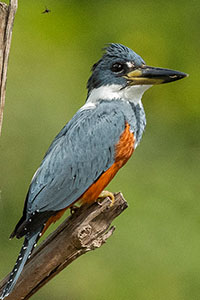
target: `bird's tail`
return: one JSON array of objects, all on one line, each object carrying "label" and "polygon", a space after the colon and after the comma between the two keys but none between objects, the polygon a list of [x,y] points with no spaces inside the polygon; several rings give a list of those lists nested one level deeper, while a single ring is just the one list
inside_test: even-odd
[{"label": "bird's tail", "polygon": [[22,271],[25,264],[31,253],[33,249],[36,244],[39,237],[40,231],[38,232],[31,235],[32,236],[25,237],[24,243],[22,247],[14,267],[11,273],[8,281],[1,295],[0,294],[0,299],[2,300],[10,294],[15,286],[16,283]]}]

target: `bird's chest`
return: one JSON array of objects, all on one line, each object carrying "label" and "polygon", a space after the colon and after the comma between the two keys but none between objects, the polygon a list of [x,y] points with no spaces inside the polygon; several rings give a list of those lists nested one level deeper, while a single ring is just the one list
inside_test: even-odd
[{"label": "bird's chest", "polygon": [[126,122],[125,129],[123,133],[122,133],[118,142],[115,147],[115,163],[119,168],[123,166],[131,156],[134,150],[135,139],[134,134],[131,130],[130,126],[131,125]]}]

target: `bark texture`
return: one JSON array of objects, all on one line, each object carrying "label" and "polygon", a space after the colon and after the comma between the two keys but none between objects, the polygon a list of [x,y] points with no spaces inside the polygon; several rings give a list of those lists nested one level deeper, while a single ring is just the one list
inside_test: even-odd
[{"label": "bark texture", "polygon": [[3,119],[3,114],[5,103],[6,82],[7,76],[8,61],[11,43],[13,25],[15,16],[17,9],[18,4],[18,0],[10,0],[10,2],[9,7],[7,4],[0,2],[0,135],[1,135]]},{"label": "bark texture", "polygon": [[[102,246],[113,233],[116,227],[111,226],[112,221],[128,207],[127,203],[120,192],[115,195],[115,201],[112,207],[108,197],[99,203],[93,203],[91,206],[83,205],[70,216],[50,235],[35,250],[26,265],[13,291],[6,299],[9,300],[29,299],[32,295],[62,270],[80,256],[92,250],[94,250]],[[0,294],[4,287],[9,275],[0,282]]]}]

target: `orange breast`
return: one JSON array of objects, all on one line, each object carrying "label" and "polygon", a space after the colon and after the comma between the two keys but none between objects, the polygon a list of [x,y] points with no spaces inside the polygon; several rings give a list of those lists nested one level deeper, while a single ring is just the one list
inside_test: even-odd
[{"label": "orange breast", "polygon": [[94,202],[105,188],[108,184],[113,178],[121,167],[126,163],[131,156],[134,150],[134,141],[135,143],[134,135],[130,130],[130,126],[127,122],[125,128],[125,129],[121,136],[119,141],[116,146],[115,151],[115,161],[113,165],[105,172],[104,172],[96,182],[92,184],[80,198],[81,202],[83,203],[87,203]]}]

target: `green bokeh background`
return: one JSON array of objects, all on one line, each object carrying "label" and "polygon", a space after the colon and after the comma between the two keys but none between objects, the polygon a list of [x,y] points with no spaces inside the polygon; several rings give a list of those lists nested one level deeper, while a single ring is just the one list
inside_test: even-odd
[{"label": "green bokeh background", "polygon": [[[114,222],[117,228],[113,236],[101,249],[87,254],[76,261],[38,292],[32,299],[101,300],[127,300],[131,299],[142,300],[200,300],[200,195],[199,181],[200,163],[200,132],[199,117],[200,109],[199,94],[200,4],[199,0],[165,1],[83,1],[28,0],[20,2],[14,26],[8,73],[6,104],[4,115],[3,132],[0,143],[0,188],[1,192],[0,205],[0,277],[4,277],[11,269],[14,263],[22,242],[17,240],[9,241],[8,237],[21,215],[24,200],[31,178],[53,138],[84,102],[86,95],[86,82],[90,74],[90,67],[101,57],[101,48],[108,42],[119,42],[128,46],[141,55],[149,65],[176,69],[190,74],[189,78],[170,84],[153,87],[142,97],[147,116],[147,127],[141,144],[131,159],[109,186],[110,191],[122,191],[129,204],[129,208]],[[41,14],[46,5],[52,11],[48,14]]]}]

